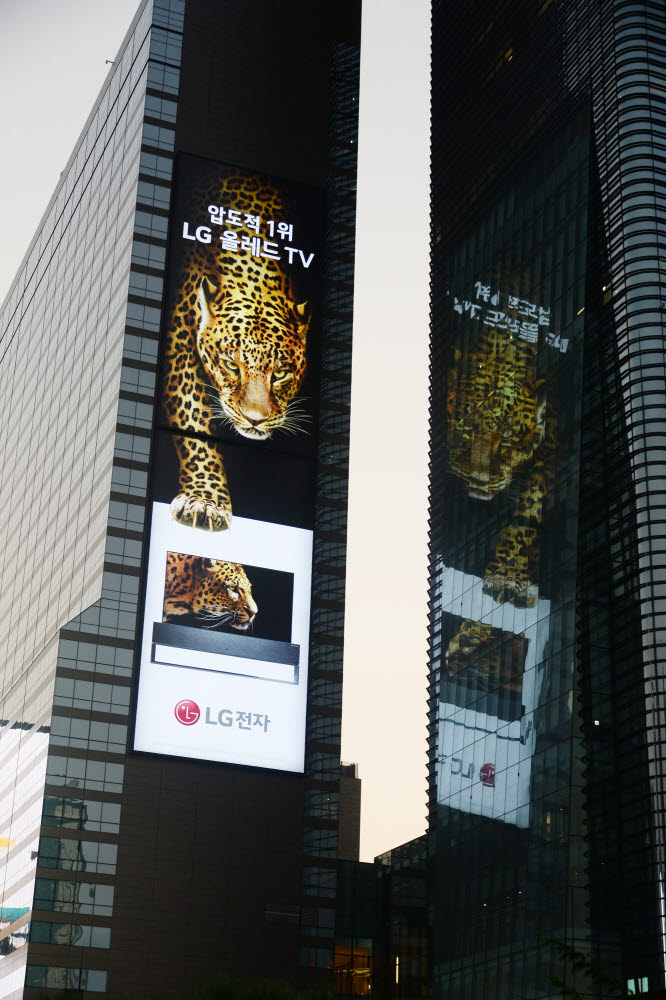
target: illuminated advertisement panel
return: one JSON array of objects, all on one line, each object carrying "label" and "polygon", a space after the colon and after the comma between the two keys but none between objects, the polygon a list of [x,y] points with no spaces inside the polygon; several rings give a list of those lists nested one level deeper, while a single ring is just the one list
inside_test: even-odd
[{"label": "illuminated advertisement panel", "polygon": [[450,294],[452,342],[445,378],[445,445],[449,510],[436,575],[441,590],[443,663],[438,718],[438,803],[526,828],[530,824],[531,770],[537,735],[537,710],[545,683],[547,659],[552,647],[551,595],[558,582],[544,573],[544,566],[555,566],[554,548],[563,544],[552,531],[558,457],[569,428],[559,403],[566,385],[565,369],[573,348],[568,337],[553,329],[551,309],[534,298],[522,295],[514,281],[477,279],[463,293]]},{"label": "illuminated advertisement panel", "polygon": [[317,317],[322,209],[318,193],[308,188],[185,155],[179,159],[169,258],[169,285],[159,411],[152,470],[150,535],[134,743],[139,751],[293,771],[303,771],[308,661],[314,494],[314,426],[318,357]]}]

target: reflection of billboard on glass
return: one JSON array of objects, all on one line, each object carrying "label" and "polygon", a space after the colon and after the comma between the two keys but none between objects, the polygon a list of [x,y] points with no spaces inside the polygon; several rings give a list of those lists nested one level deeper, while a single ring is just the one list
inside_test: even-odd
[{"label": "reflection of billboard on glass", "polygon": [[315,334],[318,293],[321,207],[319,195],[311,189],[184,155],[179,159],[173,217],[159,415],[152,471],[152,514],[134,746],[137,750],[296,771],[303,769],[309,633],[314,463],[313,424],[316,400],[318,339]]},{"label": "reflection of billboard on glass", "polygon": [[557,393],[562,358],[569,350],[569,341],[551,328],[551,310],[520,294],[512,281],[475,281],[465,295],[451,294],[451,351],[445,374],[445,421],[448,503],[455,512],[445,528],[440,569],[443,655],[439,721],[438,799],[443,805],[528,827],[531,765],[535,739],[534,714],[542,684],[548,634],[546,625],[551,603],[543,589],[540,568],[548,542],[544,530],[546,497],[553,494],[561,418]]},{"label": "reflection of billboard on glass", "polygon": [[507,616],[502,605],[483,592],[482,578],[441,565],[438,574],[447,611],[443,616],[444,634],[448,639],[445,665],[445,699],[439,702],[438,768],[438,801],[449,807],[497,819],[524,828],[529,826],[531,762],[535,747],[534,715],[544,678],[543,663],[548,632],[544,629],[538,634],[537,623],[547,621],[551,602],[540,599],[534,608],[512,609],[511,632],[501,627]]}]

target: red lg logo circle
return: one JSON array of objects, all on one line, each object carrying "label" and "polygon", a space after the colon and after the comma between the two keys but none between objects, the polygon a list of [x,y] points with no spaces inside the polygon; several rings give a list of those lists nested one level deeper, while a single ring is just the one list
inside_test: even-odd
[{"label": "red lg logo circle", "polygon": [[481,782],[486,786],[493,787],[495,786],[495,766],[491,763],[485,763],[480,769],[479,774]]},{"label": "red lg logo circle", "polygon": [[200,711],[198,705],[192,700],[185,699],[180,701],[175,707],[174,714],[179,723],[188,726],[192,725],[197,722],[200,716]]}]

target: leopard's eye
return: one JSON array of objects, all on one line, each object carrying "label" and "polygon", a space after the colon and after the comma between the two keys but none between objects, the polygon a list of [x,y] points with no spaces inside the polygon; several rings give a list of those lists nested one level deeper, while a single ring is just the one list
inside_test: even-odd
[{"label": "leopard's eye", "polygon": [[273,373],[272,378],[273,383],[277,384],[283,383],[293,376],[292,371],[286,368],[281,367],[276,369]]},{"label": "leopard's eye", "polygon": [[231,359],[227,357],[222,359],[224,366],[232,373],[237,374],[239,370],[239,366]]},{"label": "leopard's eye", "polygon": [[235,589],[230,587],[227,587],[228,593],[232,600],[238,600],[239,596],[239,592]]}]

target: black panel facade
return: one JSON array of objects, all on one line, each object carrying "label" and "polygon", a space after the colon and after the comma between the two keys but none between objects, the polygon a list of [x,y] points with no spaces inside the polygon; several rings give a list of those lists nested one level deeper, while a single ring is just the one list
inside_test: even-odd
[{"label": "black panel facade", "polygon": [[433,148],[431,278],[431,552],[430,825],[436,846],[433,862],[433,995],[454,998],[561,996],[563,983],[593,997],[607,994],[603,973],[631,994],[664,989],[663,729],[660,716],[664,694],[662,546],[663,522],[664,363],[663,272],[666,117],[666,17],[662,3],[532,2],[512,0],[495,5],[435,3],[433,14]]}]

